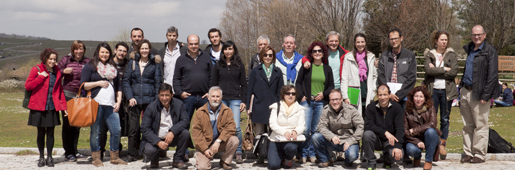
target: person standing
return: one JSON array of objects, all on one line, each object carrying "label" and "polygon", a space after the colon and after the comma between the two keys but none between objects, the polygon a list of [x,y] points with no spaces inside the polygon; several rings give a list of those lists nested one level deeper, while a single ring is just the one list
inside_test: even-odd
[{"label": "person standing", "polygon": [[221,54],[222,56],[221,49],[223,45],[222,38],[222,34],[220,30],[216,28],[211,28],[208,32],[208,37],[211,43],[211,44],[207,46],[204,50],[204,52],[210,55],[211,57],[212,64],[215,65],[220,59]]},{"label": "person standing", "polygon": [[[251,70],[255,68],[256,67],[261,66],[261,64],[259,54],[262,49],[270,44],[270,40],[267,36],[263,35],[259,37],[258,37],[257,41],[258,47],[258,52],[250,58],[248,70]],[[248,75],[250,75],[250,71],[248,71]]]},{"label": "person standing", "polygon": [[489,101],[499,96],[500,91],[498,83],[498,56],[497,52],[493,46],[484,41],[487,35],[485,30],[481,25],[477,25],[472,28],[471,35],[472,41],[463,47],[468,56],[467,57],[464,70],[463,78],[460,84],[460,110],[464,125],[463,130],[463,148],[466,156],[460,160],[463,163],[467,162],[474,163],[480,163],[485,162],[488,147],[489,131],[488,119],[490,111],[490,105]]},{"label": "person standing", "polygon": [[440,137],[440,143],[439,147],[440,157],[443,161],[446,159],[447,152],[445,149],[449,131],[449,118],[453,100],[459,97],[455,82],[455,78],[458,72],[458,64],[457,55],[450,46],[450,34],[445,31],[438,30],[433,32],[431,35],[431,46],[437,48],[431,50],[425,54],[424,67],[426,73],[424,81],[422,84],[426,85],[428,91],[432,96],[436,114],[440,107],[440,130],[442,133]]},{"label": "person standing", "polygon": [[[131,30],[130,38],[132,42],[132,44],[130,44],[129,48],[127,53],[130,54],[134,51],[136,50],[137,51],[138,46],[141,44],[144,39],[145,39],[143,30],[140,28],[136,27]],[[151,50],[150,48],[150,53],[154,55],[156,55],[158,54],[158,50],[154,48],[152,48]]]},{"label": "person standing", "polygon": [[304,56],[303,56],[295,51],[296,47],[295,39],[293,35],[289,34],[284,37],[282,46],[283,48],[281,51],[276,54],[275,66],[280,69],[282,73],[283,81],[284,85],[292,84],[292,85],[296,84],[297,74],[297,73],[300,69],[302,67],[302,63],[301,61]]},{"label": "person standing", "polygon": [[414,52],[402,47],[403,36],[399,29],[393,29],[389,31],[389,36],[388,36],[391,48],[388,50],[383,52],[380,57],[377,69],[378,74],[377,85],[380,85],[390,83],[399,83],[403,85],[394,93],[391,93],[391,99],[400,104],[404,109],[407,94],[409,93],[416,83],[416,79],[417,63]]},{"label": "person standing", "polygon": [[183,43],[178,41],[179,33],[178,29],[174,26],[172,26],[167,29],[167,31],[166,35],[167,41],[164,45],[164,47],[160,49],[158,54],[163,57],[163,62],[159,63],[161,64],[161,66],[163,77],[163,81],[173,87],[173,78],[177,59],[182,55],[186,53],[188,48],[185,46],[183,46]]},{"label": "person standing", "polygon": [[[83,68],[90,60],[89,58],[85,57],[86,47],[82,41],[77,40],[72,43],[71,48],[71,53],[62,58],[57,65],[64,77],[63,82],[63,87],[66,100],[67,102],[76,96],[80,85],[81,74]],[[80,127],[76,127],[70,126],[69,122],[67,117],[62,116],[63,123],[62,132],[63,147],[65,151],[65,160],[76,162],[78,158],[84,158],[84,156],[77,152],[77,147],[80,131]]]},{"label": "person standing", "polygon": [[[30,110],[28,121],[28,125],[37,127],[37,145],[40,157],[37,163],[38,167],[43,167],[45,164],[49,167],[54,167],[53,157],[52,156],[54,144],[54,134],[55,126],[60,125],[59,115],[59,111],[63,111],[63,118],[67,118],[67,106],[62,84],[62,74],[57,65],[58,54],[54,49],[48,48],[41,52],[40,57],[41,63],[32,68],[25,83],[25,89],[28,91],[32,91],[28,107]],[[46,135],[47,160],[44,159],[45,135]]]},{"label": "person standing", "polygon": [[129,101],[130,112],[129,113],[129,128],[128,141],[129,153],[126,160],[129,162],[135,161],[140,158],[140,121],[141,115],[150,103],[157,99],[158,88],[162,83],[162,75],[160,66],[161,58],[159,55],[154,55],[150,53],[150,49],[153,49],[151,43],[145,38],[137,47],[137,51],[132,52],[130,55],[130,60],[125,71],[123,81],[123,90],[126,97]]}]

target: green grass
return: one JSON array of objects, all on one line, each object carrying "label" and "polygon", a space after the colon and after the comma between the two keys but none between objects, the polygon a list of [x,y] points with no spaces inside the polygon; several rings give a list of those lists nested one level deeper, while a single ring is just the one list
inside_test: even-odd
[{"label": "green grass", "polygon": [[28,150],[22,150],[15,153],[16,156],[33,155],[37,155],[40,154],[34,151]]},{"label": "green grass", "polygon": [[[29,111],[21,107],[23,97],[23,93],[0,93],[0,115],[3,119],[0,119],[0,136],[2,136],[2,140],[0,140],[0,147],[36,147],[36,128],[32,126],[28,126],[27,122]],[[515,123],[515,107],[501,108],[492,108],[490,112],[489,121],[490,127],[496,131],[509,142],[515,142],[515,132],[513,126]],[[463,148],[462,130],[463,126],[462,119],[460,114],[459,107],[453,107],[451,111],[450,120],[450,130],[447,145],[447,151],[454,153],[459,153],[463,152],[462,146]],[[90,149],[89,140],[90,128],[81,128],[80,136],[78,146],[79,149]],[[62,126],[57,126],[55,130],[55,148],[62,148],[61,130]],[[246,126],[247,115],[244,111],[241,115],[241,127],[243,133]],[[127,138],[122,136],[122,145],[124,145],[124,149],[127,149]]]}]

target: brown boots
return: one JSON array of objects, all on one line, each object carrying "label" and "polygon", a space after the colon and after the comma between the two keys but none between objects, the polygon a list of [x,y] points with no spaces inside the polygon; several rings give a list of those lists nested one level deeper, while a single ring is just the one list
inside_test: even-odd
[{"label": "brown boots", "polygon": [[447,151],[445,149],[446,143],[446,139],[440,139],[439,150],[440,158],[441,160],[445,160],[446,159]]},{"label": "brown boots", "polygon": [[419,159],[415,159],[413,162],[413,167],[420,167],[421,163],[421,160]]},{"label": "brown boots", "polygon": [[423,168],[423,170],[431,170],[432,168],[432,162],[425,162]]},{"label": "brown boots", "polygon": [[119,151],[110,151],[110,163],[112,164],[127,165],[127,163],[121,159],[119,157]]},{"label": "brown boots", "polygon": [[90,153],[92,153],[92,164],[97,167],[103,166],[103,164],[101,160],[100,159],[100,152],[102,151],[95,151]]}]

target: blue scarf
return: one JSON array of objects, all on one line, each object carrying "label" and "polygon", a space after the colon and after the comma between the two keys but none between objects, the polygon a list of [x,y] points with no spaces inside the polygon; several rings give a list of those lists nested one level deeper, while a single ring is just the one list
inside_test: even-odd
[{"label": "blue scarf", "polygon": [[279,62],[287,67],[286,72],[288,82],[289,81],[294,82],[297,72],[296,68],[295,68],[297,64],[304,56],[296,52],[294,52],[294,60],[292,64],[287,64],[282,57],[283,51],[282,49],[280,52],[276,54],[276,58]]}]

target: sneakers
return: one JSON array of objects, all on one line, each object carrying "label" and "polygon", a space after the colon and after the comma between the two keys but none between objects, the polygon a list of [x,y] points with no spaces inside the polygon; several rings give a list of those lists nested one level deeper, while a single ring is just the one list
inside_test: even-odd
[{"label": "sneakers", "polygon": [[317,159],[317,158],[313,156],[314,157],[310,157],[310,162],[315,163],[316,163]]},{"label": "sneakers", "polygon": [[320,163],[319,162],[318,167],[323,168],[325,168],[329,166],[334,166],[334,162],[332,159],[326,162]]},{"label": "sneakers", "polygon": [[74,157],[76,156],[70,155],[68,155],[68,157],[67,155],[65,159],[68,161],[72,162],[76,162],[78,160]]},{"label": "sneakers", "polygon": [[368,164],[370,165],[367,165],[367,170],[375,170],[376,168],[376,164],[371,164],[373,165]]},{"label": "sneakers", "polygon": [[238,164],[242,164],[244,162],[242,158],[242,155],[244,154],[240,153],[236,153],[236,158],[235,162]]},{"label": "sneakers", "polygon": [[392,167],[391,164],[392,163],[384,163],[382,167],[382,168],[387,169],[388,169]]}]

